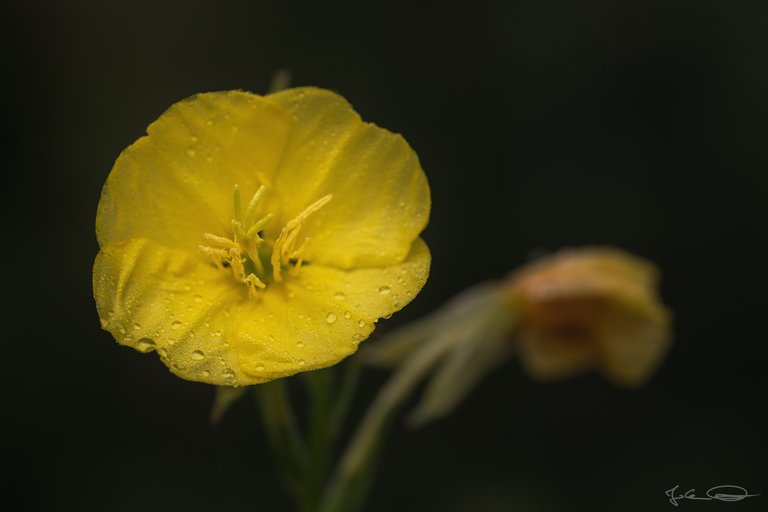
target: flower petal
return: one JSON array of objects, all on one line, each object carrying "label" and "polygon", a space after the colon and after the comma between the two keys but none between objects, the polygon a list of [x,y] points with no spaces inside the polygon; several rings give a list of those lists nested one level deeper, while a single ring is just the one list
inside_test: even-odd
[{"label": "flower petal", "polygon": [[225,234],[230,232],[233,215],[232,195],[235,183],[241,186],[244,197],[250,197],[261,184],[270,185],[284,147],[289,127],[287,114],[281,107],[256,95],[239,91],[199,94],[175,104],[147,128],[148,134],[127,148],[116,161],[103,190],[96,221],[97,237],[102,247],[114,241],[145,237],[167,246],[195,251],[204,232]]},{"label": "flower petal", "polygon": [[346,268],[390,265],[402,261],[408,254],[412,243],[427,224],[430,208],[430,194],[426,179],[415,153],[401,136],[361,120],[344,98],[329,91],[313,88],[297,88],[270,95],[267,99],[290,112],[292,121],[291,131],[275,182],[275,194],[270,194],[271,208],[278,216],[267,231],[274,239],[282,226],[319,198],[332,193],[333,199],[308,219],[302,235],[313,239],[307,256],[310,261]]},{"label": "flower petal", "polygon": [[590,343],[586,343],[582,340],[564,339],[556,337],[548,337],[539,333],[531,332],[521,336],[519,340],[520,360],[529,375],[540,380],[553,380],[568,377],[579,373],[593,366],[597,358],[596,348]]},{"label": "flower petal", "polygon": [[247,291],[244,286],[237,286],[230,276],[185,251],[166,248],[148,239],[133,239],[128,241],[111,243],[101,249],[94,263],[94,296],[103,328],[111,333],[118,342],[144,352],[156,350],[165,364],[177,375],[185,379],[223,385],[232,385],[235,381],[236,357],[225,341],[226,330],[231,323],[229,309],[233,304],[247,299]]},{"label": "flower petal", "polygon": [[102,324],[120,343],[144,352],[156,350],[170,370],[181,378],[221,385],[244,385],[260,383],[308,370],[332,365],[355,351],[359,342],[371,335],[376,320],[398,310],[413,299],[425,282],[429,271],[430,256],[426,245],[418,238],[406,260],[396,266],[380,269],[343,270],[315,265],[304,266],[300,274],[282,283],[271,283],[259,299],[250,299],[246,287],[233,281],[229,272],[220,271],[186,251],[168,248],[146,238],[110,243],[100,250],[94,266],[94,294]]},{"label": "flower petal", "polygon": [[239,311],[238,354],[240,367],[247,376],[255,382],[270,380],[306,370],[321,368],[334,364],[355,351],[358,344],[370,335],[377,320],[390,315],[410,302],[425,284],[429,272],[430,255],[426,245],[421,239],[416,239],[406,260],[398,264],[384,268],[344,270],[315,264],[303,268],[300,274],[277,286],[273,282],[262,297],[259,316],[248,316],[248,309]]}]

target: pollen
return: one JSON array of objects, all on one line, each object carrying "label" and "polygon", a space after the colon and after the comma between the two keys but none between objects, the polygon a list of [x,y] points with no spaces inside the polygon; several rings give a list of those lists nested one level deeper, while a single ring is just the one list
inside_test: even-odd
[{"label": "pollen", "polygon": [[259,204],[265,193],[265,186],[260,186],[243,212],[240,187],[235,184],[233,194],[232,238],[204,232],[203,237],[207,243],[199,246],[200,252],[210,257],[219,270],[231,272],[234,279],[247,287],[250,298],[258,299],[262,291],[266,289],[269,282],[282,282],[285,274],[297,275],[305,262],[306,250],[312,240],[307,236],[300,242],[300,234],[306,220],[332,199],[332,194],[324,196],[311,204],[284,226],[276,240],[271,240],[263,238],[263,230],[273,218],[273,213],[268,213],[260,217],[257,213]]}]

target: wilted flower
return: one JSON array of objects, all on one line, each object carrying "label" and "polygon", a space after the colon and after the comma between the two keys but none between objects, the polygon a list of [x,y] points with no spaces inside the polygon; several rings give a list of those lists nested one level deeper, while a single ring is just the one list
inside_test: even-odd
[{"label": "wilted flower", "polygon": [[656,290],[658,272],[651,263],[619,250],[608,248],[585,248],[564,250],[527,266],[512,274],[507,283],[512,309],[517,317],[516,326],[520,357],[524,366],[532,376],[543,379],[559,378],[595,367],[616,384],[633,386],[644,383],[661,359],[670,340],[670,313],[660,302]]},{"label": "wilted flower", "polygon": [[429,188],[416,156],[402,137],[362,121],[342,97],[317,88],[295,88],[264,97],[239,91],[199,94],[174,105],[147,129],[148,134],[126,149],[117,160],[104,187],[95,225],[101,249],[94,264],[94,293],[103,328],[111,332],[119,342],[143,352],[155,350],[174,373],[185,379],[225,385],[252,384],[334,364],[356,350],[358,343],[369,336],[377,320],[402,308],[419,292],[429,273],[430,255],[419,235],[428,220],[430,205]]},{"label": "wilted flower", "polygon": [[642,384],[660,361],[670,340],[670,313],[659,301],[656,291],[657,271],[652,264],[620,250],[608,248],[584,248],[564,250],[522,267],[505,280],[482,283],[462,292],[430,316],[389,334],[366,350],[367,360],[372,364],[396,368],[409,385],[407,392],[429,374],[429,382],[410,418],[413,423],[425,423],[448,413],[473,389],[482,378],[516,351],[529,374],[542,380],[560,378],[593,368],[600,369],[613,383],[629,386]]}]

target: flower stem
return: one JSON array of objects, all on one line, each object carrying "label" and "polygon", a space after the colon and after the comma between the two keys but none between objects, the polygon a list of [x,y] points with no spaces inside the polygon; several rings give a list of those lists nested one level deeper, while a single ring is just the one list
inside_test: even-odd
[{"label": "flower stem", "polygon": [[260,392],[257,396],[265,432],[279,468],[283,483],[289,492],[295,496],[300,509],[305,512],[312,512],[311,503],[302,486],[302,482],[307,471],[308,456],[306,443],[297,425],[295,415],[283,379],[261,385],[256,389]]},{"label": "flower stem", "polygon": [[426,344],[403,363],[386,383],[367,412],[340,461],[321,508],[321,512],[354,512],[361,507],[369,490],[373,475],[373,463],[384,435],[395,413],[426,374],[445,352],[446,347],[451,345],[455,341],[449,335],[432,343]]}]

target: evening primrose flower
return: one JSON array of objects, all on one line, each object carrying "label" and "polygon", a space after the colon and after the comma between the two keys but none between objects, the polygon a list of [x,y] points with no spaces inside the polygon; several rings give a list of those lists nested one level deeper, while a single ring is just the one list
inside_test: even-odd
[{"label": "evening primrose flower", "polygon": [[199,94],[174,105],[147,128],[147,134],[121,153],[107,179],[97,211],[96,231],[100,249],[93,270],[94,295],[101,323],[119,342],[142,352],[156,351],[173,373],[185,379],[221,385],[249,385],[332,365],[356,351],[358,344],[370,335],[377,321],[404,307],[420,291],[428,276],[431,255],[419,235],[427,223],[430,207],[429,187],[416,155],[402,137],[363,121],[340,95],[317,88],[296,88],[265,96],[238,91]]},{"label": "evening primrose flower", "polygon": [[644,383],[661,360],[670,340],[670,313],[660,302],[656,289],[659,271],[649,262],[617,249],[599,247],[565,250],[523,268],[508,279],[507,288],[513,307],[517,311],[519,352],[523,364],[532,376],[545,380],[559,378],[595,367],[617,385],[636,386]]}]

